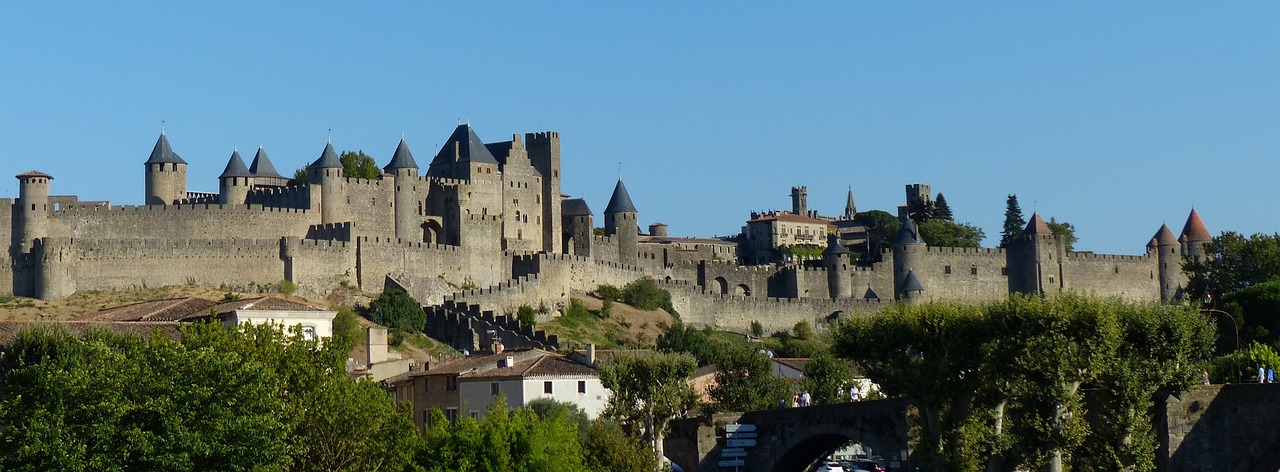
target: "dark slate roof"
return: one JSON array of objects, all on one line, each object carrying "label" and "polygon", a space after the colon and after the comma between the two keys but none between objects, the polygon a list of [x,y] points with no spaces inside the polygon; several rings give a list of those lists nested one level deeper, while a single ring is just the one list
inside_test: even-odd
[{"label": "dark slate roof", "polygon": [[309,166],[312,168],[342,168],[343,166],[339,158],[332,147],[331,143],[327,143],[320,157]]},{"label": "dark slate roof", "polygon": [[850,252],[846,247],[839,243],[839,241],[835,235],[828,235],[828,246],[823,253],[824,256],[831,255],[840,255],[849,254]]},{"label": "dark slate roof", "polygon": [[1193,242],[1204,242],[1211,241],[1212,237],[1195,209],[1192,209],[1182,231],[1182,235],[1187,236],[1188,241]]},{"label": "dark slate roof", "polygon": [[261,146],[260,146],[255,155],[252,163],[249,168],[250,173],[257,177],[263,177],[284,178],[274,167]]},{"label": "dark slate roof", "polygon": [[628,192],[621,179],[619,179],[616,185],[610,200],[604,212],[607,214],[612,213],[630,212],[634,213],[638,211],[633,204]]},{"label": "dark slate roof", "polygon": [[404,139],[401,139],[397,147],[389,164],[383,169],[389,172],[394,169],[410,168],[415,169],[419,168],[410,151]]},{"label": "dark slate roof", "polygon": [[31,170],[14,176],[19,179],[32,178],[40,178],[53,179],[53,177],[47,174],[35,170]]},{"label": "dark slate roof", "polygon": [[1038,213],[1033,213],[1033,214],[1023,234],[1040,235],[1050,235],[1052,233],[1043,219]]},{"label": "dark slate roof", "polygon": [[437,154],[431,163],[431,167],[436,167],[442,165],[450,165],[455,162],[470,162],[498,164],[498,162],[470,126],[464,124],[457,127]]},{"label": "dark slate roof", "polygon": [[233,151],[228,163],[219,178],[219,179],[240,177],[252,177],[253,175],[245,165],[238,151]]},{"label": "dark slate roof", "polygon": [[863,299],[868,301],[873,300],[879,300],[880,298],[872,288],[868,284],[868,288],[863,297]]},{"label": "dark slate roof", "polygon": [[586,201],[580,198],[562,200],[562,216],[588,216],[592,215],[592,211],[588,206]]},{"label": "dark slate roof", "polygon": [[1158,246],[1175,246],[1179,245],[1179,241],[1173,234],[1170,228],[1165,224],[1159,229],[1154,238]]},{"label": "dark slate roof", "polygon": [[909,269],[904,279],[902,289],[903,292],[918,291],[925,291],[912,269]]},{"label": "dark slate roof", "polygon": [[164,133],[162,133],[159,138],[149,158],[144,164],[163,163],[176,163],[187,164],[184,160],[179,157],[171,148]]},{"label": "dark slate roof", "polygon": [[900,230],[894,242],[895,245],[918,244],[924,244],[925,242],[919,233],[918,229],[912,221],[908,218],[903,218]]},{"label": "dark slate roof", "polygon": [[490,143],[486,143],[485,146],[498,163],[505,166],[507,164],[507,160],[509,156],[512,145],[512,141],[502,141],[504,142]]},{"label": "dark slate roof", "polygon": [[220,314],[225,314],[237,310],[260,310],[283,311],[327,311],[326,309],[304,303],[289,300],[275,296],[266,296],[254,298],[244,299],[227,302],[219,304],[210,308],[211,311]]}]

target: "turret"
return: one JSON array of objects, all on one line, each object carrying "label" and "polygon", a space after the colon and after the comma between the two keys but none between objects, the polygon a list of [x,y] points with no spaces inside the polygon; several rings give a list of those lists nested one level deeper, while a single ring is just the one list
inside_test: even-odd
[{"label": "turret", "polygon": [[668,224],[657,222],[649,225],[649,235],[657,237],[668,237]]},{"label": "turret", "polygon": [[563,234],[562,239],[564,247],[560,250],[564,253],[587,257],[591,256],[591,248],[593,225],[593,215],[585,200],[578,198],[563,200],[561,208]]},{"label": "turret", "polygon": [[418,181],[419,169],[405,141],[401,139],[390,162],[384,169],[387,174],[391,174],[395,185],[394,205],[395,209],[395,237],[404,240],[424,240],[420,235],[423,218],[419,214],[416,196],[416,188]]},{"label": "turret", "polygon": [[253,183],[254,187],[283,187],[288,185],[289,179],[279,174],[272,164],[261,145],[257,151],[251,164],[249,170],[254,179]]},{"label": "turret", "polygon": [[1154,248],[1157,252],[1157,256],[1161,301],[1170,302],[1180,297],[1183,284],[1181,267],[1182,255],[1182,246],[1167,225],[1162,225],[1153,238],[1155,242]]},{"label": "turret", "polygon": [[[892,245],[894,265],[895,297],[899,299],[906,299],[908,284],[908,274],[914,274],[912,268],[923,262],[923,255],[926,251],[927,247],[917,228],[909,218],[903,216],[900,230]],[[914,284],[919,285],[918,278]]]},{"label": "turret", "polygon": [[909,303],[919,303],[923,298],[922,296],[924,289],[913,270],[909,269],[905,275],[903,284],[900,290],[901,294],[899,299]]},{"label": "turret", "polygon": [[1204,251],[1205,244],[1212,241],[1212,237],[1195,209],[1192,209],[1182,230],[1181,235],[1186,242],[1183,248],[1183,253],[1189,257],[1198,260],[1205,256]]},{"label": "turret", "polygon": [[638,214],[623,182],[619,179],[604,213],[605,223],[605,232],[607,236],[614,236],[618,242],[618,262],[626,264],[634,264],[638,256]]},{"label": "turret", "polygon": [[850,251],[841,244],[835,234],[830,234],[828,238],[828,246],[823,253],[823,264],[827,271],[829,292],[832,299],[843,299],[852,297],[852,280],[850,276],[850,262],[849,257]]},{"label": "turret", "polygon": [[32,170],[15,176],[20,182],[18,201],[14,204],[17,208],[13,220],[14,228],[12,245],[18,252],[26,253],[31,251],[35,240],[47,236],[49,217],[49,192],[51,176],[37,171]]},{"label": "turret", "polygon": [[238,151],[233,151],[228,163],[219,178],[220,186],[220,196],[219,201],[223,204],[240,205],[245,203],[249,192],[253,185],[254,178],[251,172],[245,165]]},{"label": "turret", "polygon": [[343,214],[344,205],[343,194],[344,179],[342,163],[333,149],[331,143],[327,143],[320,157],[307,167],[308,184],[321,186],[321,197],[320,208],[322,225],[346,221]]},{"label": "turret", "polygon": [[148,160],[144,163],[145,171],[145,196],[144,200],[147,205],[167,205],[174,204],[180,200],[186,198],[187,178],[187,163],[178,156],[171,148],[164,133],[162,132]]},{"label": "turret", "polygon": [[561,211],[560,140],[557,132],[525,133],[526,147],[531,164],[542,176],[541,202],[543,211],[543,250],[549,253],[562,251],[561,236],[563,232]]},{"label": "turret", "polygon": [[1063,256],[1060,238],[1052,234],[1044,220],[1037,213],[1032,215],[1025,230],[1010,244],[1006,253],[1010,292],[1043,295],[1055,295],[1060,292],[1064,284],[1060,277],[1061,260]]},{"label": "turret", "polygon": [[808,215],[807,204],[807,186],[797,186],[791,188],[792,209],[792,213],[799,215],[806,216]]}]

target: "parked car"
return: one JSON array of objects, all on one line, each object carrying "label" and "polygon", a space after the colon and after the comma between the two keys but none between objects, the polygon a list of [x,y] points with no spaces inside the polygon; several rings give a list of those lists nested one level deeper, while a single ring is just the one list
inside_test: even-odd
[{"label": "parked car", "polygon": [[841,464],[845,469],[846,472],[886,472],[886,469],[876,461],[868,459],[855,459],[853,460],[842,461]]},{"label": "parked car", "polygon": [[845,468],[839,463],[834,461],[824,461],[819,467],[815,469],[815,472],[846,472]]}]

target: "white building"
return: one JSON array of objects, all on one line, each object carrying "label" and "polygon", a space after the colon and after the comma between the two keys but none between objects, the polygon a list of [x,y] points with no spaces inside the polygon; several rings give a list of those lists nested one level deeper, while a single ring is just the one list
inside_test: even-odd
[{"label": "white building", "polygon": [[505,397],[508,407],[516,409],[538,398],[550,398],[557,401],[575,404],[582,408],[591,419],[599,416],[606,406],[611,393],[603,387],[596,369],[546,351],[534,350],[535,356],[519,360],[513,355],[505,356],[501,353],[489,357],[496,358],[497,366],[491,369],[466,373],[458,375],[459,409],[474,418],[482,418],[487,407],[500,392]]}]

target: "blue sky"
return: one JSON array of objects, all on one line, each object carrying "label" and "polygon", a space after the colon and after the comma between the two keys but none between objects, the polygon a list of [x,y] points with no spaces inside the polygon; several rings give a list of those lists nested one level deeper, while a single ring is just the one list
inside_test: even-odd
[{"label": "blue sky", "polygon": [[[644,224],[665,221],[674,236],[736,234],[751,210],[788,208],[791,185],[808,185],[810,208],[839,214],[851,185],[859,208],[891,210],[904,201],[904,184],[925,182],[946,195],[957,217],[986,229],[988,246],[998,239],[1007,194],[1017,194],[1028,217],[1032,210],[1076,224],[1082,250],[1136,254],[1163,222],[1178,231],[1193,204],[1212,231],[1275,232],[1280,211],[1273,198],[1280,134],[1280,3],[1258,1],[1224,4],[1080,2],[925,2],[834,2],[536,2],[280,2],[183,2],[143,3],[4,2],[0,15],[0,175],[35,169],[55,175],[53,192],[134,205],[142,201],[143,165],[164,121],[173,148],[189,162],[189,190],[212,191],[234,145],[248,157],[260,142],[283,173],[317,158],[329,132],[338,150],[364,150],[385,165],[402,133],[421,164],[427,162],[458,122],[470,122],[485,141],[507,140],[514,133],[553,129],[562,133],[564,193],[585,197],[596,212],[604,208],[620,168]],[[0,198],[17,196],[15,180],[0,187]]]}]

